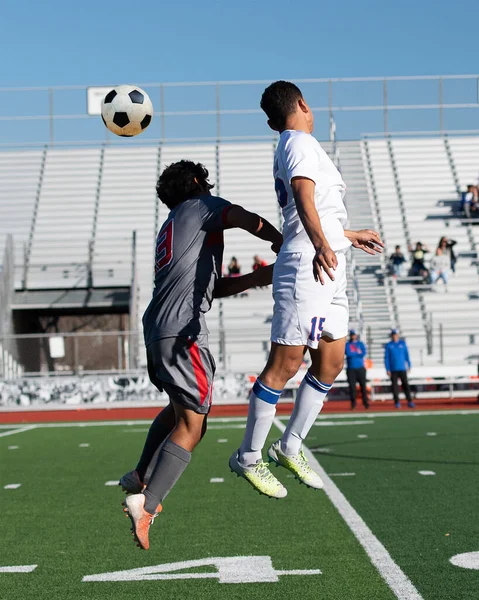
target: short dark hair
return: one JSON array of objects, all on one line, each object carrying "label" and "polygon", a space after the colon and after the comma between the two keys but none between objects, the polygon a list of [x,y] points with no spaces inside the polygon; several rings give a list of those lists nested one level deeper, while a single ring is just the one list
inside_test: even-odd
[{"label": "short dark hair", "polygon": [[167,207],[171,209],[184,201],[198,196],[205,193],[215,186],[208,181],[209,173],[202,163],[197,163],[187,160],[181,160],[167,166],[163,171],[158,180],[156,187],[157,196]]},{"label": "short dark hair", "polygon": [[297,103],[303,96],[301,90],[294,84],[290,82],[280,80],[273,83],[266,88],[263,93],[260,104],[261,108],[266,114],[272,125],[279,129],[284,129],[287,118],[296,111]]}]

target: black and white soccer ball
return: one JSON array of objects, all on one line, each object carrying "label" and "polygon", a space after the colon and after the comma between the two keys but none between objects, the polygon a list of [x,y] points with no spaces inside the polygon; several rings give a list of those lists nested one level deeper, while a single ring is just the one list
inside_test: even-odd
[{"label": "black and white soccer ball", "polygon": [[140,134],[147,128],[151,121],[153,116],[153,107],[150,99],[146,92],[136,86],[128,85],[122,85],[112,89],[111,91],[107,93],[101,104],[101,115],[104,123],[111,132],[119,136],[126,137],[131,137]]}]

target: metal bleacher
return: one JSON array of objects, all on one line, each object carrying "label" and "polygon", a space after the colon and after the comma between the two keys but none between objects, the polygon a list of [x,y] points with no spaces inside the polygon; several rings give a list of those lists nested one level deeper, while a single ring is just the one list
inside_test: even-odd
[{"label": "metal bleacher", "polygon": [[[68,149],[48,148],[32,151],[0,152],[0,248],[8,232],[14,234],[17,269],[15,282],[18,289],[26,283],[28,288],[85,287],[88,283],[86,265],[91,262],[94,287],[125,286],[131,282],[132,234],[136,230],[136,259],[139,288],[138,315],[142,314],[152,292],[154,239],[169,210],[156,199],[155,184],[160,171],[167,165],[182,158],[203,162],[209,170],[217,194],[259,213],[280,228],[281,218],[272,183],[274,141],[262,142],[104,146]],[[369,336],[371,355],[378,366],[382,363],[383,346],[391,326],[399,326],[409,343],[415,364],[437,364],[441,357],[436,331],[441,323],[445,341],[442,358],[449,364],[458,364],[479,351],[479,322],[477,318],[479,283],[475,262],[477,233],[452,212],[460,189],[477,180],[479,169],[479,137],[442,137],[419,139],[366,139],[354,142],[338,142],[341,172],[348,186],[346,197],[351,228],[377,227],[387,244],[386,255],[399,243],[406,254],[408,243],[424,242],[433,250],[442,234],[456,240],[459,259],[446,296],[442,286],[418,286],[408,281],[396,282],[386,274],[386,259],[353,251],[348,290],[352,308],[351,324]],[[229,298],[215,303],[208,317],[214,355],[225,347],[221,365],[234,371],[257,371],[263,364],[268,346],[272,301],[270,288],[249,290],[248,295]],[[237,230],[225,232],[224,268],[234,254],[239,260],[243,273],[250,271],[255,253],[270,262],[275,259],[267,244]],[[332,152],[332,144],[324,143],[325,150]],[[431,322],[435,342],[431,345]]]},{"label": "metal bleacher", "polygon": [[[461,363],[479,351],[479,327],[477,294],[479,283],[475,262],[476,250],[471,226],[464,223],[454,212],[454,205],[458,205],[458,192],[470,182],[471,173],[462,168],[462,158],[469,154],[455,155],[454,148],[462,147],[459,139],[438,138],[369,140],[362,141],[368,161],[365,165],[370,183],[370,200],[377,203],[388,255],[398,243],[406,256],[408,246],[420,241],[431,249],[427,259],[431,259],[442,235],[457,241],[455,251],[459,256],[455,274],[451,274],[450,282],[447,290],[441,285],[413,285],[411,281],[389,279],[389,285],[393,286],[398,316],[397,320],[403,335],[407,338],[416,364],[437,364],[440,359],[449,364]],[[442,347],[437,338],[439,328],[442,328],[443,340]],[[469,138],[466,145],[472,145]]]}]

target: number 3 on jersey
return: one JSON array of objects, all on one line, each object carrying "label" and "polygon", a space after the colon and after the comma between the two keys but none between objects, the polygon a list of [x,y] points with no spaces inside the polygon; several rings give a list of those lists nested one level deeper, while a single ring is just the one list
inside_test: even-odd
[{"label": "number 3 on jersey", "polygon": [[[309,338],[312,341],[318,341],[320,340],[324,325],[326,319],[324,318],[319,318],[319,324],[318,321],[318,317],[314,316],[311,320],[311,329],[310,333]],[[316,325],[317,327],[318,332],[316,335]]]},{"label": "number 3 on jersey", "polygon": [[275,182],[275,189],[280,207],[283,208],[285,207],[288,201],[288,196],[286,188],[284,183],[282,179],[276,177]]},{"label": "number 3 on jersey", "polygon": [[158,235],[156,248],[155,271],[157,273],[170,263],[172,259],[173,233],[173,220],[170,220],[162,229]]}]

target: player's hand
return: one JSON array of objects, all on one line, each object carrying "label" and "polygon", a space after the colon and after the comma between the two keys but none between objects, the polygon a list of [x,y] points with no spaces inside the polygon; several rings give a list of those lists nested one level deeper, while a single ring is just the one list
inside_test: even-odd
[{"label": "player's hand", "polygon": [[387,371],[387,376],[390,377],[391,376],[391,372],[389,371]]},{"label": "player's hand", "polygon": [[264,287],[269,285],[272,283],[273,275],[274,264],[272,264],[264,267],[260,267],[252,273],[254,280],[254,286],[260,287]]},{"label": "player's hand", "polygon": [[315,280],[319,281],[323,286],[325,282],[324,273],[334,282],[334,278],[333,271],[337,268],[338,263],[336,255],[329,245],[328,243],[323,246],[318,248],[313,259],[313,272]]},{"label": "player's hand", "polygon": [[360,249],[367,253],[371,255],[375,255],[381,253],[384,245],[379,235],[376,231],[368,229],[353,232],[355,237],[352,239],[352,243],[353,247]]}]

